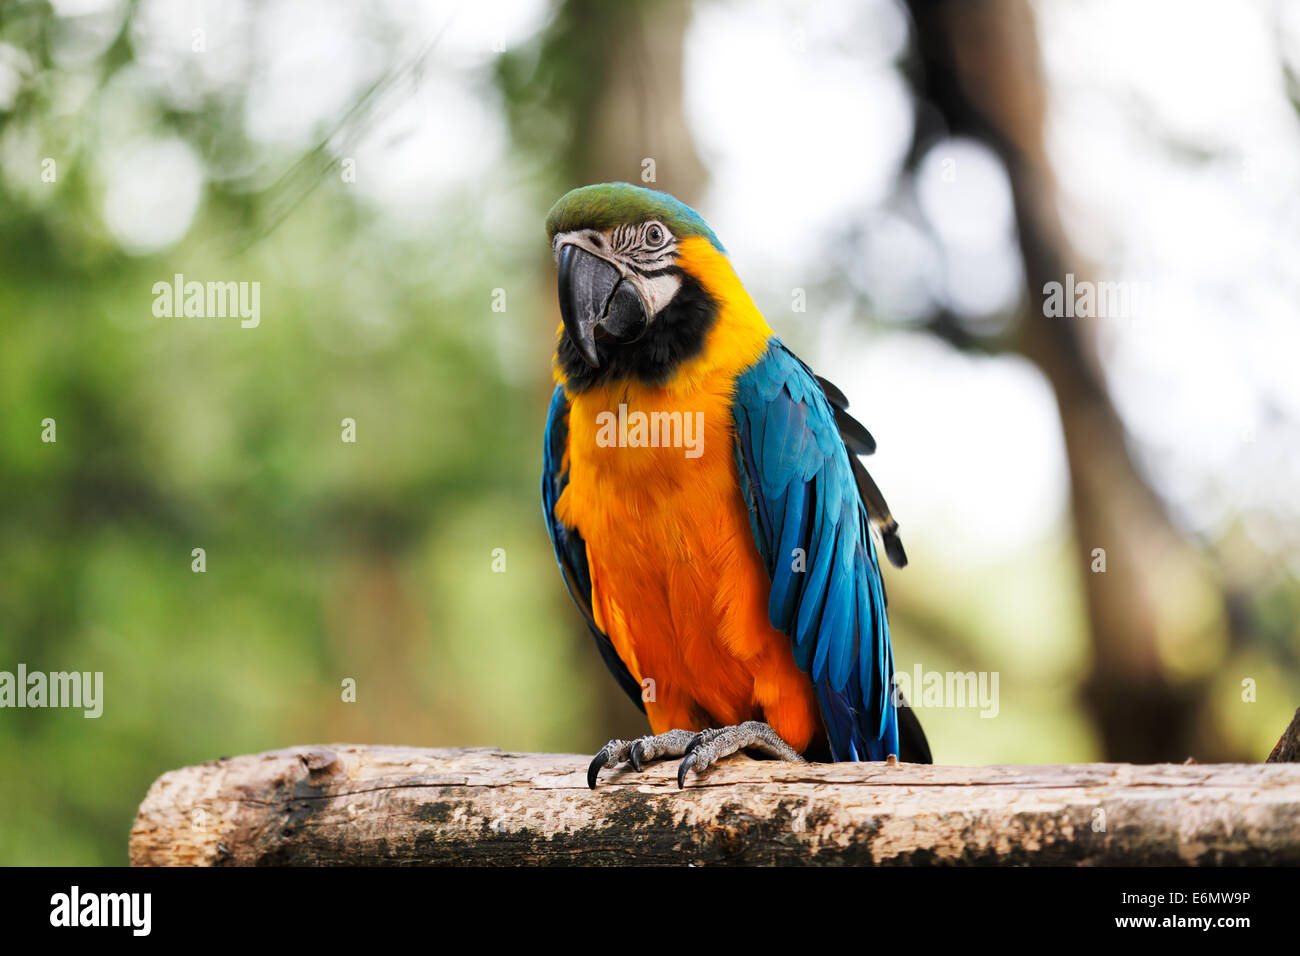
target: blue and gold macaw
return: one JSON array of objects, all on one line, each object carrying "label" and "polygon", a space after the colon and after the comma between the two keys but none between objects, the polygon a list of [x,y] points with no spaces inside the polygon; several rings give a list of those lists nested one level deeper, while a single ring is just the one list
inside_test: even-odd
[{"label": "blue and gold macaw", "polygon": [[561,571],[610,671],[650,720],[651,734],[634,741],[611,740],[590,763],[589,785],[603,767],[681,756],[678,782],[740,749],[784,760],[931,760],[926,739],[910,708],[896,705],[884,583],[870,532],[875,528],[893,565],[906,564],[896,525],[879,491],[856,456],[874,452],[872,436],[848,414],[844,394],[812,371],[775,337],[732,270],[722,244],[696,212],[667,194],[619,182],[574,189],[555,203],[546,224],[558,269],[561,323],[554,363],[556,382],[546,428],[542,490],[545,515]]}]

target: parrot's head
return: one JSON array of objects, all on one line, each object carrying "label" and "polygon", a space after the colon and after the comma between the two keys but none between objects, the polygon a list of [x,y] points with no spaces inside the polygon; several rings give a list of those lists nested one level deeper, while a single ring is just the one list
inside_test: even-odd
[{"label": "parrot's head", "polygon": [[576,188],[565,195],[549,210],[546,225],[558,271],[559,302],[563,326],[555,358],[567,385],[580,390],[601,382],[632,378],[652,385],[670,378],[676,366],[701,350],[718,310],[707,276],[720,270],[731,273],[722,245],[697,212],[668,194],[623,183],[609,183]]}]

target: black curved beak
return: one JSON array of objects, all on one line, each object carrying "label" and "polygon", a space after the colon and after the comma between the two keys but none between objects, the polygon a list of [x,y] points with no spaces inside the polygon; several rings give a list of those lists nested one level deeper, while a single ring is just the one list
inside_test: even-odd
[{"label": "black curved beak", "polygon": [[584,360],[594,369],[600,365],[596,341],[633,342],[645,332],[648,322],[644,306],[634,287],[624,279],[613,265],[579,246],[567,244],[561,247],[558,257],[558,293],[562,319],[567,334]]}]

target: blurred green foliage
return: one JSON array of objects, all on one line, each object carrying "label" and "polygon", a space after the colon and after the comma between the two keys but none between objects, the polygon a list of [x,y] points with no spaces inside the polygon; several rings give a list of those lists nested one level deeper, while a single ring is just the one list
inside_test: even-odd
[{"label": "blurred green foliage", "polygon": [[[0,712],[0,862],[10,864],[123,863],[134,806],[161,771],[219,756],[322,740],[549,749],[573,748],[575,728],[593,723],[582,682],[602,678],[574,631],[540,516],[537,487],[550,335],[533,291],[546,264],[540,199],[515,209],[511,229],[487,224],[476,194],[450,195],[439,208],[444,219],[415,234],[387,228],[381,212],[359,200],[330,157],[305,189],[211,181],[183,242],[156,255],[127,256],[103,225],[97,131],[113,76],[130,57],[124,40],[88,66],[67,69],[49,60],[44,42],[54,17],[43,7],[0,22],[0,41],[33,57],[20,97],[0,117],[0,309],[4,333],[0,353],[0,669],[103,671],[106,700],[99,720],[66,709]],[[158,100],[138,102],[133,134],[161,137],[179,129],[207,164],[237,154],[256,160],[262,172],[293,169],[297,154],[270,152],[246,141],[231,114],[238,88],[180,115]],[[261,282],[261,325],[245,330],[235,318],[155,318],[152,287],[176,273],[191,279]],[[95,87],[72,117],[59,114],[60,90],[87,81]],[[40,157],[57,157],[57,180],[42,183]],[[355,445],[340,440],[344,417],[357,421]],[[491,311],[495,287],[508,290],[507,312]],[[46,417],[57,422],[57,443],[39,440]],[[206,572],[191,571],[191,550],[206,549]],[[507,574],[490,572],[496,548],[505,549]],[[346,677],[357,681],[357,703],[341,699]],[[41,144],[24,168],[20,144],[28,139]]]}]

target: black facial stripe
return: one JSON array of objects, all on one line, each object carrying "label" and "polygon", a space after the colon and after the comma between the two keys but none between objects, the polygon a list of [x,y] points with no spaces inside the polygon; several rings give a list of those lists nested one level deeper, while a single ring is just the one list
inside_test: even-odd
[{"label": "black facial stripe", "polygon": [[682,275],[682,285],[671,301],[650,324],[645,334],[635,342],[624,345],[602,342],[596,345],[601,366],[593,369],[585,362],[566,332],[561,337],[556,353],[569,388],[580,392],[611,381],[632,380],[651,386],[661,386],[669,380],[681,363],[698,355],[703,349],[707,334],[716,319],[719,305],[696,279],[678,268],[664,270]]},{"label": "black facial stripe", "polygon": [[650,275],[663,274],[666,270],[673,269],[676,264],[677,243],[672,243],[653,251],[636,250],[626,261],[627,266],[635,269],[642,275]]},{"label": "black facial stripe", "polygon": [[684,271],[681,267],[673,265],[656,269],[645,269],[640,267],[634,263],[628,263],[629,267],[639,275],[645,278],[653,278],[666,275],[684,275]]},{"label": "black facial stripe", "polygon": [[612,236],[612,242],[615,249],[620,252],[630,252],[634,247],[636,243],[636,234],[634,229],[626,223],[617,227]]}]

